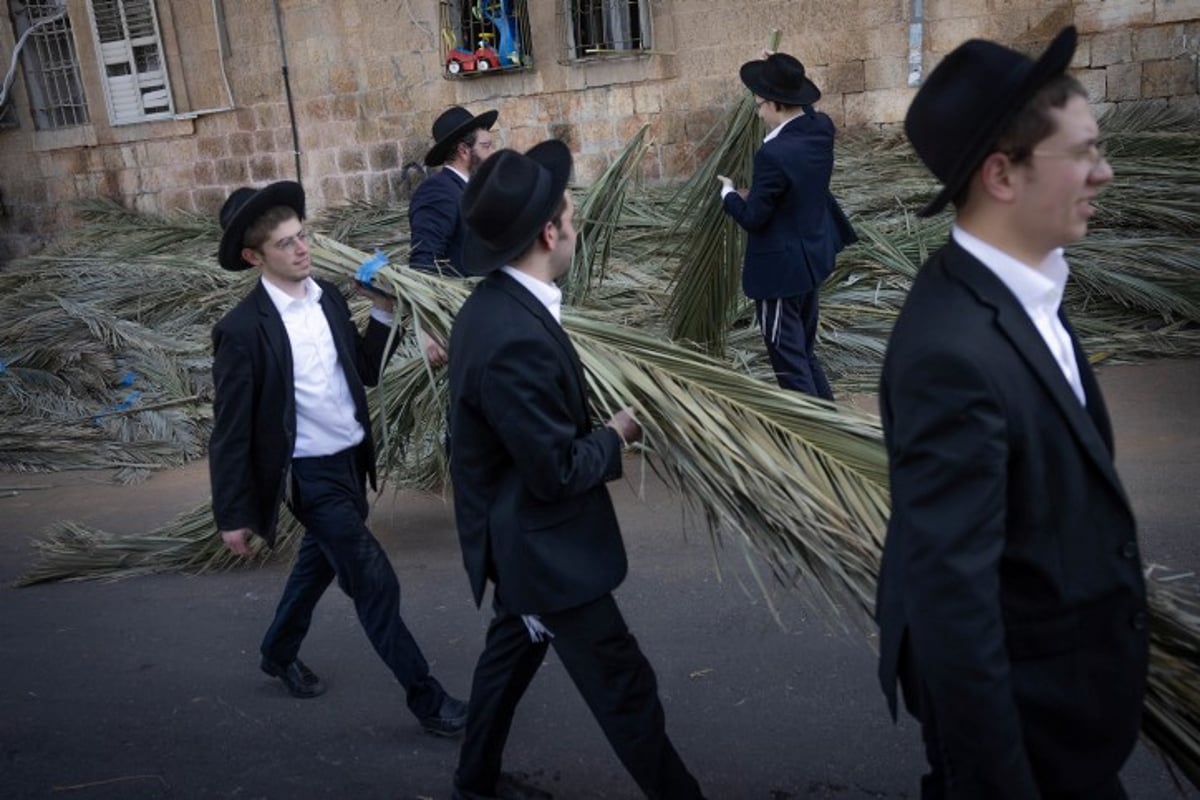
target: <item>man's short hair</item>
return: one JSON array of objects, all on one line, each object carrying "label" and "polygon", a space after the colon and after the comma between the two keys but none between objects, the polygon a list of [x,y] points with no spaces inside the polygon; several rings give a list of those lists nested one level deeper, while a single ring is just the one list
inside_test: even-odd
[{"label": "man's short hair", "polygon": [[264,244],[274,229],[280,224],[289,220],[298,218],[296,211],[292,208],[287,206],[274,206],[263,213],[250,225],[245,230],[242,241],[243,247],[258,249]]}]

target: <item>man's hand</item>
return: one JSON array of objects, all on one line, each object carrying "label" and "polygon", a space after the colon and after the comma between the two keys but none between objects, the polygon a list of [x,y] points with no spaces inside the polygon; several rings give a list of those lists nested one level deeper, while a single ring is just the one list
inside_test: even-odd
[{"label": "man's hand", "polygon": [[249,545],[249,539],[253,535],[253,531],[249,528],[240,528],[242,529],[220,531],[221,538],[226,547],[232,552],[238,555],[245,556],[252,555],[252,551]]},{"label": "man's hand", "polygon": [[635,419],[633,407],[628,407],[617,412],[606,424],[617,432],[624,445],[629,445],[640,441],[642,437],[642,428]]},{"label": "man's hand", "polygon": [[383,312],[390,314],[394,313],[395,305],[394,299],[388,295],[360,281],[356,281],[355,284],[357,292],[370,300],[373,306]]},{"label": "man's hand", "polygon": [[716,177],[722,186],[722,195],[727,190],[734,190],[734,185],[731,179],[723,175],[717,175]]},{"label": "man's hand", "polygon": [[419,337],[419,342],[425,357],[431,366],[440,367],[448,362],[448,354],[443,342],[433,335],[422,331]]}]

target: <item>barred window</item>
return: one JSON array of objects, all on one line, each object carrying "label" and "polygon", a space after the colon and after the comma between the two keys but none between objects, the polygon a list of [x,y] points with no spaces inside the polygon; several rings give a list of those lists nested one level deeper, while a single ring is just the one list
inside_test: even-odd
[{"label": "barred window", "polygon": [[533,66],[532,41],[527,0],[441,0],[439,14],[442,37],[442,55],[446,78],[462,78],[501,74],[506,71],[526,69]]},{"label": "barred window", "polygon": [[79,65],[65,0],[11,0],[9,6],[15,35],[18,39],[32,28],[21,51],[21,61],[24,71],[30,111],[36,130],[46,130],[85,125],[89,122],[88,106],[80,78]]},{"label": "barred window", "polygon": [[649,50],[651,46],[651,33],[649,0],[562,0],[568,51],[571,58],[576,59]]},{"label": "barred window", "polygon": [[157,17],[152,0],[90,0],[111,125],[117,125],[167,117],[174,113]]}]

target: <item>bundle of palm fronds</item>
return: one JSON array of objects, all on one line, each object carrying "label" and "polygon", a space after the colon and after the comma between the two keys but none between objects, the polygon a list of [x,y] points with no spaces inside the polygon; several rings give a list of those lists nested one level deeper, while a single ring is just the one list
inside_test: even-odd
[{"label": "bundle of palm fronds", "polygon": [[[730,359],[712,359],[664,341],[663,296],[675,265],[648,265],[644,238],[636,269],[622,264],[624,237],[613,238],[608,280],[588,297],[588,307],[566,314],[565,322],[587,368],[598,417],[627,402],[637,406],[647,432],[646,460],[699,509],[719,544],[745,543],[764,556],[775,578],[790,584],[805,581],[851,621],[862,621],[870,605],[886,506],[883,453],[874,419],[776,389],[745,374],[754,370],[746,328],[738,328],[730,341],[748,346]],[[1195,262],[1187,256],[1189,241],[1177,228],[1189,209],[1178,209],[1155,228],[1153,215],[1138,215],[1137,235],[1147,248],[1174,242],[1151,264],[1143,250],[1102,229],[1069,300],[1077,327],[1087,336],[1104,337],[1098,349],[1116,354],[1196,352]],[[829,340],[845,343],[844,370],[875,369],[891,322],[923,257],[944,239],[946,218],[919,225],[903,211],[855,222],[865,242],[844,255],[823,299]],[[109,576],[127,571],[219,567],[229,564],[216,542],[211,519],[198,509],[195,516],[155,533],[157,537],[110,537],[77,528],[58,532],[35,573],[39,580],[88,576],[97,562]],[[419,358],[407,358],[387,372],[376,403],[388,460],[394,472],[411,470],[423,476],[438,473],[445,402],[438,381]],[[49,373],[39,379],[50,385],[112,389],[111,380],[71,375],[70,353],[112,372],[131,342],[154,342],[136,305],[118,287],[118,319],[106,319],[102,304],[69,299],[66,306],[78,321],[64,334],[90,347],[59,341],[50,352],[66,375]],[[1181,676],[1168,670],[1200,642],[1200,626],[1191,612],[1156,600],[1156,641],[1154,698],[1183,688],[1184,713],[1147,732],[1178,763],[1197,763],[1195,724],[1194,660]],[[413,309],[413,325],[445,336],[468,288],[465,284],[389,266],[378,276]],[[159,324],[202,331],[217,306],[230,306],[245,288],[232,285],[201,291],[199,303],[187,287],[176,286],[175,304],[193,314],[181,325],[164,302],[147,302]],[[314,259],[325,274],[351,276],[368,254],[317,236]],[[179,270],[238,280],[212,267],[210,246],[181,237],[190,259]],[[663,217],[663,204],[628,199],[644,221]],[[26,274],[16,294],[61,295]],[[191,347],[157,343],[155,350],[203,360]],[[2,384],[27,367],[21,354],[0,379]],[[659,230],[672,240],[689,235],[690,229],[674,225]],[[1194,177],[1196,161],[1183,161],[1175,170]],[[16,349],[0,334],[4,357]],[[1137,199],[1115,197],[1117,209]],[[32,347],[30,335],[13,339]]]},{"label": "bundle of palm fronds", "polygon": [[175,572],[201,572],[258,566],[271,558],[273,554],[292,549],[304,530],[286,508],[281,509],[275,551],[256,543],[253,555],[247,557],[237,556],[227,550],[217,536],[210,505],[204,504],[179,516],[160,528],[133,536],[118,535],[69,521],[57,523],[50,528],[44,538],[33,543],[42,557],[37,565],[18,580],[17,586],[27,586],[45,582],[103,579],[115,580],[142,575]]},{"label": "bundle of palm fronds", "polygon": [[1144,735],[1164,756],[1170,765],[1178,768],[1195,787],[1200,788],[1200,654],[1200,585],[1190,574],[1171,580],[1153,580],[1156,570],[1152,568],[1149,582],[1151,659],[1147,691],[1143,711],[1142,731]]}]

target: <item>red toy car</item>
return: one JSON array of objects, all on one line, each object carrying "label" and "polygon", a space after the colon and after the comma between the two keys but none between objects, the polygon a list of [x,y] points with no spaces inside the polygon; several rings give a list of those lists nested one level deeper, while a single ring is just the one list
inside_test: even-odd
[{"label": "red toy car", "polygon": [[486,71],[500,68],[500,62],[498,54],[495,49],[487,46],[481,46],[473,52],[458,48],[451,50],[446,59],[446,69],[449,74],[456,75],[465,72]]}]

